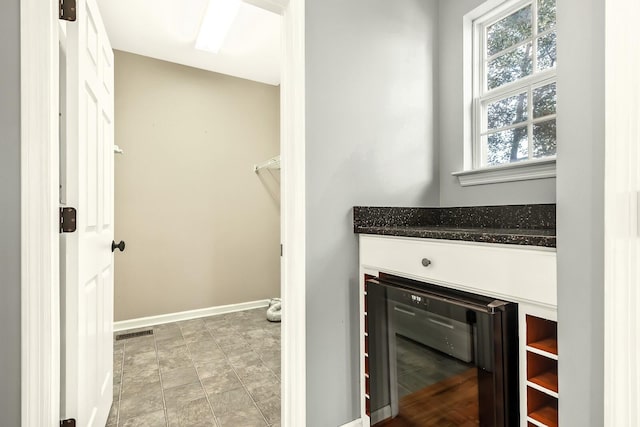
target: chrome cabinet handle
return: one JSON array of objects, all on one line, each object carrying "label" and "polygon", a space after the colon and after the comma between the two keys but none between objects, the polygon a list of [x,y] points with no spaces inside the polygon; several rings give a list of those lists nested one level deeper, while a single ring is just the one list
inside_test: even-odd
[{"label": "chrome cabinet handle", "polygon": [[424,267],[428,267],[433,262],[427,258],[423,258],[421,262]]}]

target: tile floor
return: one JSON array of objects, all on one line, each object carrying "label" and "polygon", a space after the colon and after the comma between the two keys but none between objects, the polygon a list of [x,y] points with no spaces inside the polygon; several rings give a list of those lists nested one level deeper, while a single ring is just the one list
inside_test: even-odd
[{"label": "tile floor", "polygon": [[280,324],[268,322],[265,317],[266,309],[257,309],[155,326],[153,335],[114,341],[114,401],[106,427],[204,426],[231,427],[280,426]]}]

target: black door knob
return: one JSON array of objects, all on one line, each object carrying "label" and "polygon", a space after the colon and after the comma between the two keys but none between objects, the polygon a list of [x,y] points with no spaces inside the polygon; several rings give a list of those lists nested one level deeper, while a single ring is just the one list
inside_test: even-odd
[{"label": "black door knob", "polygon": [[112,244],[111,247],[113,253],[117,247],[122,253],[125,249],[125,243],[124,241],[120,241],[117,245],[114,240],[113,242],[112,240]]}]

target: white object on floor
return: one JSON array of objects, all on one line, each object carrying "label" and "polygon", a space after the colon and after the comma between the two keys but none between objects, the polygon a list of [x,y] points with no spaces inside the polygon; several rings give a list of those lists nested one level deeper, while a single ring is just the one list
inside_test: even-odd
[{"label": "white object on floor", "polygon": [[269,303],[269,307],[267,311],[267,320],[274,322],[280,322],[281,320],[282,303],[280,298],[272,298]]},{"label": "white object on floor", "polygon": [[178,321],[194,319],[215,315],[265,307],[269,306],[270,300],[260,300],[228,305],[216,306],[206,308],[159,315],[114,322],[114,332],[131,329],[139,328]]}]

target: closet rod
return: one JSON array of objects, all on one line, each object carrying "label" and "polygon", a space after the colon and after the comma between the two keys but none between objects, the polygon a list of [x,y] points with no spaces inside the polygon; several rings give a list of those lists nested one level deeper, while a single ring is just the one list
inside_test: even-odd
[{"label": "closet rod", "polygon": [[253,169],[256,174],[259,170],[266,169],[280,169],[280,156],[278,155],[260,164],[256,164]]}]

